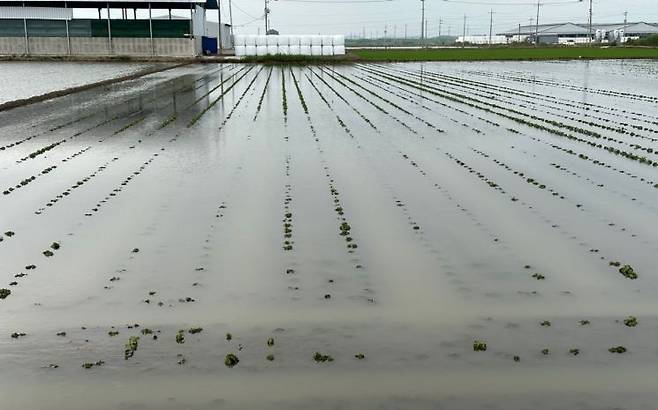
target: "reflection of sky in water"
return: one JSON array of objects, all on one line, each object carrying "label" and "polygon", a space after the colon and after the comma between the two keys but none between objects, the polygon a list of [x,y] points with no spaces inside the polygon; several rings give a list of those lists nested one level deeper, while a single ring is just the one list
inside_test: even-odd
[{"label": "reflection of sky in water", "polygon": [[127,63],[80,63],[58,62],[0,62],[0,103],[26,98],[81,85],[129,74],[152,65],[153,64]]}]

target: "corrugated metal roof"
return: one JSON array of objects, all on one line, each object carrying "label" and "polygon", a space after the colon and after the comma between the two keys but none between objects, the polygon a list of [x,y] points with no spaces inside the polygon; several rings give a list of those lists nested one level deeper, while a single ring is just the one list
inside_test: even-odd
[{"label": "corrugated metal roof", "polygon": [[21,7],[25,4],[27,5],[34,4],[38,6],[46,6],[56,8],[106,8],[108,4],[112,8],[123,8],[130,9],[135,8],[144,9],[148,9],[149,5],[154,9],[189,9],[191,5],[195,4],[208,9],[217,9],[217,4],[216,0],[155,0],[151,1],[145,0],[122,0],[118,1],[114,0],[65,0],[0,0],[0,7]]},{"label": "corrugated metal roof", "polygon": [[0,7],[0,19],[29,19],[52,20],[71,20],[73,17],[73,13],[72,9],[45,7]]},{"label": "corrugated metal roof", "polygon": [[625,33],[644,34],[658,34],[658,25],[654,25],[645,23],[639,23],[637,24],[627,25],[625,29]]},{"label": "corrugated metal roof", "polygon": [[[589,24],[563,23],[561,24],[543,24],[538,26],[532,25],[523,25],[505,32],[499,33],[501,35],[512,36],[520,34],[523,35],[534,35],[536,31],[542,35],[581,35],[589,33]],[[642,34],[658,34],[658,23],[635,22],[624,25],[624,23],[606,24],[592,24],[592,31],[601,30],[609,31],[625,29],[627,33]]]}]

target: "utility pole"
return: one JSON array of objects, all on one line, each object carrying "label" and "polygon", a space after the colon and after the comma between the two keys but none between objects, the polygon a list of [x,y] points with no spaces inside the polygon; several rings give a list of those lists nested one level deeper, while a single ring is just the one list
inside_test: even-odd
[{"label": "utility pole", "polygon": [[364,38],[366,38],[366,31],[365,27],[362,27],[362,38],[366,39]]},{"label": "utility pole", "polygon": [[406,41],[407,38],[407,25],[405,22],[404,29],[404,37]]},{"label": "utility pole", "polygon": [[265,35],[269,34],[268,33],[268,12],[269,14],[268,5],[268,0],[264,0],[264,4],[265,28]]},{"label": "utility pole", "polygon": [[462,44],[462,48],[463,48],[465,44],[466,30],[466,25],[467,17],[465,13],[463,23],[463,31]]},{"label": "utility pole", "polygon": [[590,0],[589,7],[589,31],[588,29],[589,37],[588,36],[590,45],[592,41],[592,10],[593,2],[594,1]]},{"label": "utility pole", "polygon": [[494,14],[493,10],[490,10],[490,22],[489,39],[489,44],[491,47],[492,43],[492,34],[493,18],[493,14]]},{"label": "utility pole", "polygon": [[535,40],[535,46],[538,46],[539,41],[538,36],[539,21],[540,11],[540,1],[538,0],[537,5],[537,16],[536,21]]},{"label": "utility pole", "polygon": [[521,23],[519,23],[518,34],[518,41],[520,44],[521,40]]},{"label": "utility pole", "polygon": [[624,32],[620,40],[621,40],[622,43],[625,43],[626,31],[627,23],[628,11],[625,11],[624,14]]},{"label": "utility pole", "polygon": [[393,38],[397,38],[397,25],[394,25]]},{"label": "utility pole", "polygon": [[425,29],[424,38],[427,39],[428,35],[428,19],[425,19]]},{"label": "utility pole", "polygon": [[421,40],[425,39],[424,38],[425,28],[425,0],[421,0],[421,8],[422,12],[421,19]]},{"label": "utility pole", "polygon": [[387,25],[385,25],[384,28],[384,37],[386,40],[387,36]]},{"label": "utility pole", "polygon": [[439,22],[438,36],[441,37],[442,20],[442,19],[440,17]]},{"label": "utility pole", "polygon": [[[233,35],[233,28],[232,9],[232,4],[231,0],[229,0],[229,23],[231,27],[230,30],[231,35]],[[221,29],[221,22],[220,24],[220,31]],[[218,5],[218,10],[219,8],[219,3]]]}]

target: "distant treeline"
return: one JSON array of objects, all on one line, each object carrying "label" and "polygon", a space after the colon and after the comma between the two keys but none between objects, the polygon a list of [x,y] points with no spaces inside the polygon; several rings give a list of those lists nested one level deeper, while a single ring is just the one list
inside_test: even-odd
[{"label": "distant treeline", "polygon": [[433,37],[424,39],[416,38],[387,38],[365,39],[346,39],[345,43],[347,47],[383,47],[387,46],[394,47],[406,47],[431,46],[454,45],[457,37],[451,36],[441,36],[439,37]]}]

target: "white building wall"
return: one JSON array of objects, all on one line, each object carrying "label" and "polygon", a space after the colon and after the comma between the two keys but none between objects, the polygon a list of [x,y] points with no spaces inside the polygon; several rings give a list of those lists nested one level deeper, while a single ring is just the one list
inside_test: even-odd
[{"label": "white building wall", "polygon": [[[110,53],[108,38],[70,37],[71,55],[107,56],[114,55],[151,56],[154,49],[156,56],[191,57],[197,55],[195,51],[201,39],[173,38],[154,38],[152,47],[150,38],[112,38],[112,52]],[[29,54],[36,55],[68,55],[68,43],[66,37],[29,37]],[[26,48],[25,39],[21,37],[0,37],[0,55],[19,55],[26,54]]]}]

